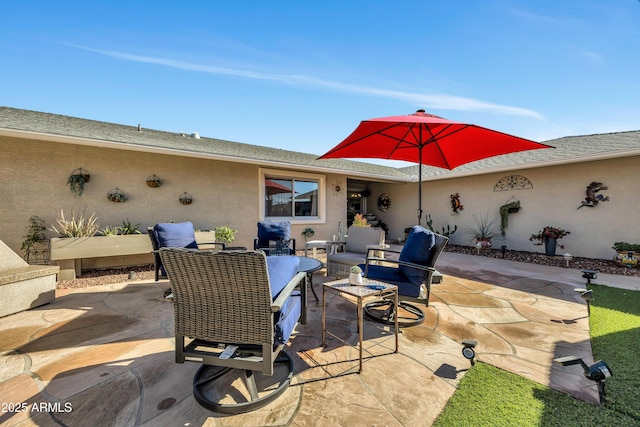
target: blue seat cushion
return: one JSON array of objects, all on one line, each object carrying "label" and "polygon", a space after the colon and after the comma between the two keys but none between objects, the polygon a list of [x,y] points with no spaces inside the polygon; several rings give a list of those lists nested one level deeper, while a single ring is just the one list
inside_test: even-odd
[{"label": "blue seat cushion", "polygon": [[[433,252],[433,248],[435,244],[435,236],[431,231],[416,225],[411,229],[406,242],[400,254],[399,259],[401,261],[427,266],[431,266]],[[423,271],[413,268],[400,265],[398,268],[405,277],[415,285],[420,285],[425,279],[427,275],[427,271]]]},{"label": "blue seat cushion", "polygon": [[170,248],[186,248],[197,249],[198,247],[195,238],[195,234],[193,224],[190,222],[183,222],[181,223],[159,223],[155,225],[153,231],[157,241],[159,248],[167,247]]},{"label": "blue seat cushion", "polygon": [[[294,291],[290,297],[284,303],[280,311],[274,314],[275,334],[275,344],[283,344],[287,342],[300,317],[302,305],[300,291]],[[267,269],[269,277],[272,296],[274,301],[284,288],[297,273],[300,261],[298,257],[292,256],[280,256],[276,257],[267,257]]]},{"label": "blue seat cushion", "polygon": [[262,221],[257,223],[258,229],[258,233],[257,235],[259,248],[268,248],[270,240],[276,241],[279,240],[290,240],[290,222],[288,221],[272,222]]},{"label": "blue seat cushion", "polygon": [[[395,267],[374,265],[369,265],[367,270],[367,278],[371,280],[379,280],[382,282],[392,284],[398,286],[398,294],[404,296],[416,298],[420,295],[420,286],[422,282],[416,284],[409,280],[407,278],[399,269]],[[361,263],[360,268],[365,269],[365,265]]]},{"label": "blue seat cushion", "polygon": [[282,310],[274,315],[275,334],[274,339],[274,343],[277,345],[286,343],[291,335],[301,315],[302,307],[301,293],[297,290],[292,292],[292,294],[283,305]]}]

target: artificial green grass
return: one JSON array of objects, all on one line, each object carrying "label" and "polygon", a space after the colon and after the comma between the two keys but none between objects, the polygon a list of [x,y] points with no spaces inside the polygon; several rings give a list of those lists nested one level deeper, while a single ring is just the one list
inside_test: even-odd
[{"label": "artificial green grass", "polygon": [[594,299],[591,303],[590,329],[594,358],[605,360],[614,374],[606,382],[607,402],[601,406],[595,406],[513,374],[483,363],[476,363],[461,380],[458,388],[434,424],[436,426],[610,426],[640,426],[640,358],[638,354],[640,347],[640,292],[618,289],[592,284]]}]

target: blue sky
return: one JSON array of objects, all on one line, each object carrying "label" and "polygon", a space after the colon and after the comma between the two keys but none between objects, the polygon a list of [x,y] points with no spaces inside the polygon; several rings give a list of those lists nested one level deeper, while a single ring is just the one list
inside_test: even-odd
[{"label": "blue sky", "polygon": [[418,108],[449,119],[471,123],[539,141],[565,136],[640,129],[640,0],[575,0],[347,1],[126,1],[23,1],[2,2],[0,36],[0,105],[175,132],[198,132],[204,136],[321,155],[343,140],[363,119],[413,113]]}]

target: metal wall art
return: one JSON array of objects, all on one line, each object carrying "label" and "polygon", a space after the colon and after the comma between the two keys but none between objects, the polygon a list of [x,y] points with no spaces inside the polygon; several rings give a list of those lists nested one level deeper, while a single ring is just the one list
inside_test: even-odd
[{"label": "metal wall art", "polygon": [[387,194],[383,193],[378,196],[377,201],[377,206],[380,211],[384,212],[388,211],[391,205],[391,200],[389,196]]},{"label": "metal wall art", "polygon": [[459,193],[455,193],[450,195],[451,201],[451,206],[454,214],[456,214],[460,211],[464,210],[464,208],[460,201],[460,197]]},{"label": "metal wall art", "polygon": [[532,189],[533,187],[532,183],[529,179],[524,176],[520,175],[512,175],[501,178],[495,185],[493,192],[515,190]]},{"label": "metal wall art", "polygon": [[604,190],[608,190],[608,187],[603,185],[603,183],[599,182],[591,182],[586,189],[586,195],[585,199],[577,209],[579,209],[582,207],[593,207],[597,206],[599,202],[609,201],[610,200],[609,196],[604,196],[600,194],[596,194],[600,191]]}]

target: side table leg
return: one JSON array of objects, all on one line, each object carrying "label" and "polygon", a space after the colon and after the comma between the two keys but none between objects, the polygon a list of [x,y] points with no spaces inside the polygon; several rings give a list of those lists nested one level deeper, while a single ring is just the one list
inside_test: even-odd
[{"label": "side table leg", "polygon": [[399,307],[398,308],[399,300],[398,291],[397,288],[394,294],[395,316],[394,326],[395,330],[395,353],[398,353],[399,349],[399,341],[398,334],[399,330],[398,317],[399,317],[398,313]]},{"label": "side table leg", "polygon": [[322,338],[321,343],[321,347],[325,347],[326,321],[326,293],[325,288],[323,285],[322,298],[322,332],[321,334]]},{"label": "side table leg", "polygon": [[361,373],[363,369],[363,307],[362,298],[358,297],[358,301],[357,308],[358,310],[357,317],[359,336],[359,369],[358,373]]},{"label": "side table leg", "polygon": [[319,299],[313,286],[312,280],[313,276],[313,273],[309,273],[308,272],[307,277],[309,284],[309,286],[316,300],[316,302],[319,302]]}]

